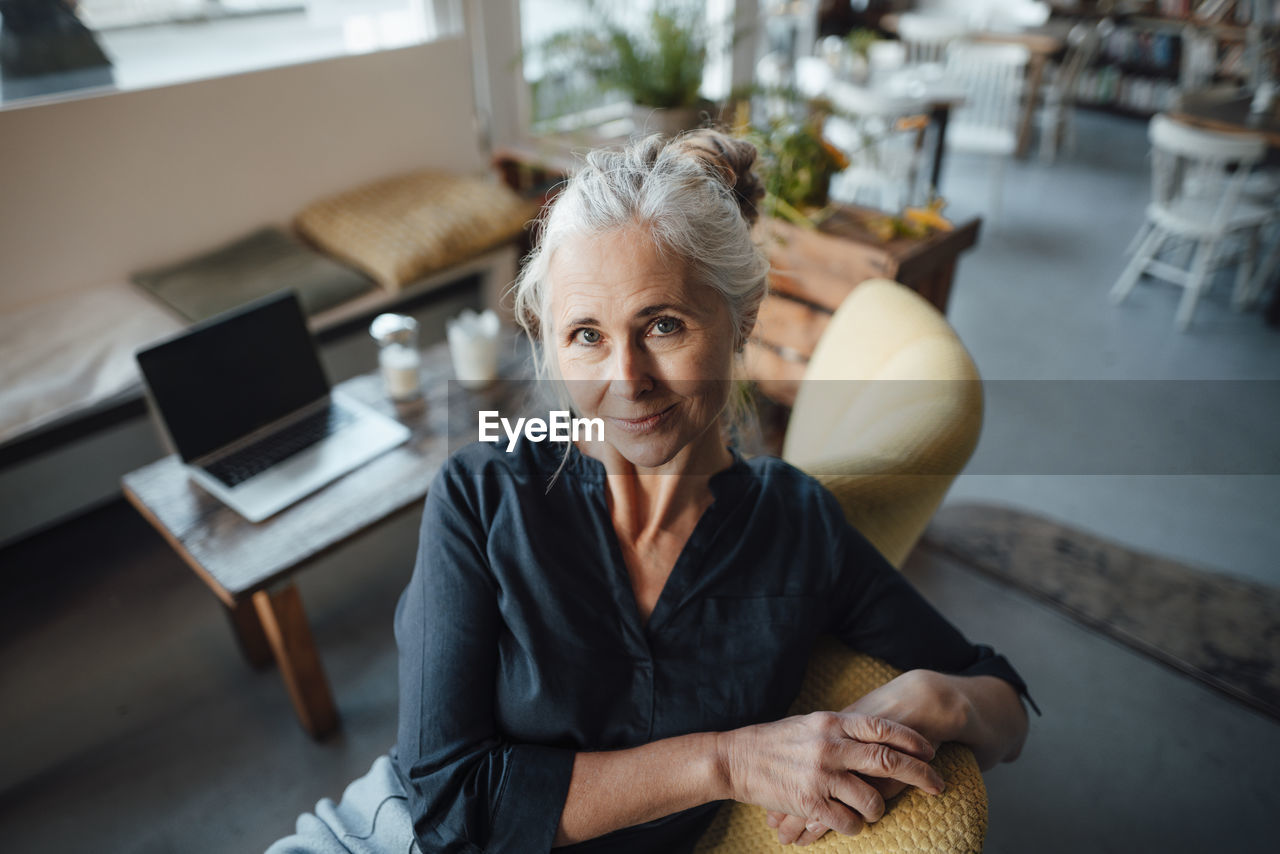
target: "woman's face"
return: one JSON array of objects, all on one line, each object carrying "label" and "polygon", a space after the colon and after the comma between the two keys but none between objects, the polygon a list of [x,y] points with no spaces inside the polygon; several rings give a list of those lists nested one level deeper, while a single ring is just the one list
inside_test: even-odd
[{"label": "woman's face", "polygon": [[579,417],[602,417],[606,442],[636,467],[655,468],[668,462],[683,450],[720,442],[718,418],[727,401],[732,368],[734,332],[726,302],[711,287],[688,281],[684,264],[662,257],[645,231],[637,226],[597,236],[573,238],[554,252],[549,265],[551,358],[555,358]]}]

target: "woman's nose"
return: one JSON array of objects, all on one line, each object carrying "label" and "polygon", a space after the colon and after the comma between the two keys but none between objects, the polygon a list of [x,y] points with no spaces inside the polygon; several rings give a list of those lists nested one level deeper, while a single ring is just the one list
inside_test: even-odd
[{"label": "woman's nose", "polygon": [[633,343],[617,348],[610,382],[611,392],[627,399],[636,399],[655,386],[648,354],[640,347]]}]

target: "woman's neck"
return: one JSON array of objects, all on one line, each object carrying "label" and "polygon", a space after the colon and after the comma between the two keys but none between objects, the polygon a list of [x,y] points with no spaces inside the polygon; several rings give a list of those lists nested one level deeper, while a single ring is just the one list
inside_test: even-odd
[{"label": "woman's neck", "polygon": [[733,464],[732,454],[720,440],[720,430],[714,425],[698,439],[688,445],[667,463],[655,468],[637,467],[605,442],[582,448],[583,452],[601,461],[605,468],[610,509],[618,530],[633,539],[642,539],[659,531],[685,527],[681,523],[695,522],[713,501],[709,485],[712,476]]}]

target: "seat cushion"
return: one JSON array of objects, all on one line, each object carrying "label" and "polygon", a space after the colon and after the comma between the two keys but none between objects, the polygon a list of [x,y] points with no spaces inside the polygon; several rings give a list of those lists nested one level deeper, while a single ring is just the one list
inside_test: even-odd
[{"label": "seat cushion", "polygon": [[519,235],[527,221],[537,213],[538,204],[523,200],[503,184],[472,177],[425,170],[380,180],[312,203],[296,215],[295,224],[301,234],[323,251],[367,273],[383,287],[395,292],[420,277],[460,262]]},{"label": "seat cushion", "polygon": [[1217,198],[1182,197],[1169,204],[1151,203],[1147,209],[1147,216],[1159,225],[1181,235],[1191,237],[1209,237],[1222,233],[1260,225],[1274,215],[1272,208],[1249,199],[1241,199],[1232,209],[1219,229],[1212,224],[1218,205]]},{"label": "seat cushion", "polygon": [[388,755],[383,753],[375,759],[369,771],[346,787],[338,803],[327,797],[320,798],[313,813],[303,813],[297,819],[294,833],[273,843],[265,854],[409,854],[422,854],[414,836],[413,819],[409,806],[407,794]]},{"label": "seat cushion", "polygon": [[0,384],[0,441],[11,440],[61,417],[89,409],[126,392],[135,393],[141,385],[133,352],[183,328],[184,323],[125,281],[60,295],[0,314],[0,363],[3,367],[4,382]]},{"label": "seat cushion", "polygon": [[162,267],[133,274],[133,281],[191,321],[199,321],[283,289],[295,289],[306,314],[311,315],[341,304],[374,289],[375,285],[368,277],[317,252],[278,228],[266,227],[208,252]]},{"label": "seat cushion", "polygon": [[1016,148],[1016,135],[1013,129],[964,123],[956,121],[947,128],[946,143],[947,147],[954,150],[996,155],[1010,155]]}]

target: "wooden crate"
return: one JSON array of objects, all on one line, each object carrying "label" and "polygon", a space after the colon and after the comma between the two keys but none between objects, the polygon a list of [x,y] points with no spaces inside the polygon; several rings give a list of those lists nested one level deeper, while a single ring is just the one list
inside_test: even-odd
[{"label": "wooden crate", "polygon": [[867,220],[880,212],[852,206],[842,206],[817,229],[805,229],[773,218],[757,225],[757,237],[767,249],[771,264],[770,294],[762,304],[757,324],[746,354],[747,377],[757,382],[762,393],[778,403],[791,406],[808,361],[833,312],[858,284],[870,278],[889,278],[915,290],[945,314],[958,255],[976,243],[981,221],[973,218],[948,232],[937,232],[925,238],[899,238],[883,243],[864,226]]}]

